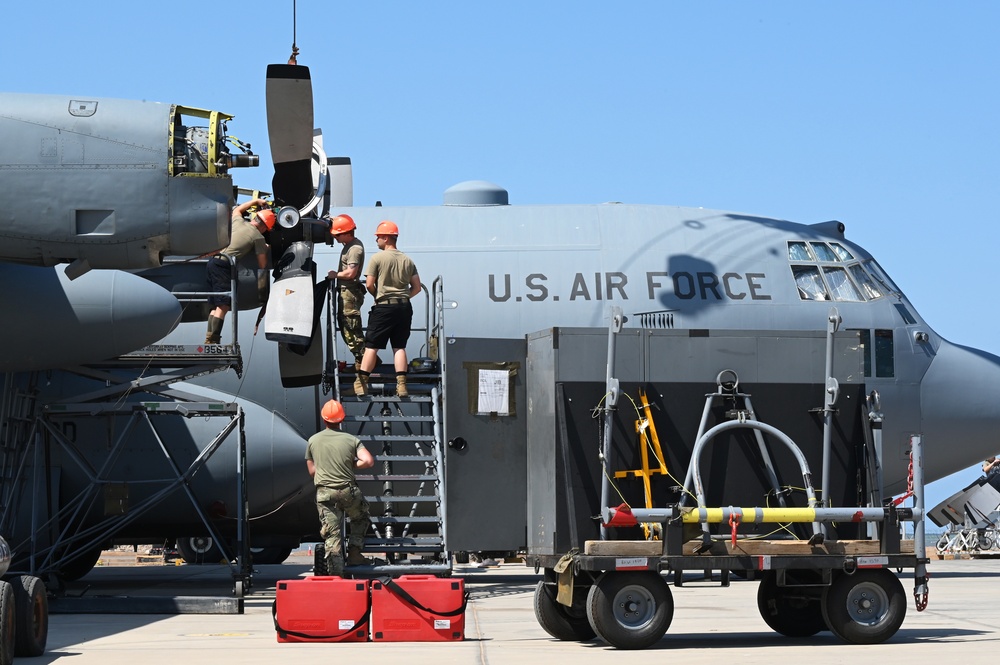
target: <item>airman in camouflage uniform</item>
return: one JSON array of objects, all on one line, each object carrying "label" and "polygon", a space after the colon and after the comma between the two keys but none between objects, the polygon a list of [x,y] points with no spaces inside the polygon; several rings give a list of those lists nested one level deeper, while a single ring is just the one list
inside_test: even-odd
[{"label": "airman in camouflage uniform", "polygon": [[355,235],[356,224],[349,215],[338,215],[331,222],[331,233],[336,241],[343,245],[338,272],[330,271],[327,279],[336,280],[338,299],[338,323],[343,339],[355,358],[355,365],[360,366],[364,352],[364,336],[360,311],[366,290],[361,279],[365,256],[364,244]]},{"label": "airman in camouflage uniform", "polygon": [[324,539],[328,575],[343,575],[345,563],[343,555],[342,523],[345,515],[350,518],[350,532],[347,551],[347,565],[370,565],[374,563],[362,555],[365,534],[370,526],[369,505],[356,482],[355,470],[373,467],[374,458],[357,437],[339,430],[345,416],[343,406],[335,400],[329,400],[323,408],[321,414],[327,428],[309,438],[305,457],[308,471],[315,481],[317,506],[321,523],[321,534]]}]

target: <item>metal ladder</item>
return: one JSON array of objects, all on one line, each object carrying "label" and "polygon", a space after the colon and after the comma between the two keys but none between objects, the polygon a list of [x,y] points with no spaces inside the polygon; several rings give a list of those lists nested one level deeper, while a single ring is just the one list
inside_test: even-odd
[{"label": "metal ladder", "polygon": [[376,458],[376,465],[366,473],[359,473],[356,477],[369,504],[374,535],[366,538],[363,552],[385,558],[385,564],[373,566],[346,566],[355,575],[371,571],[377,574],[403,574],[409,572],[448,574],[451,570],[451,558],[447,547],[444,409],[445,384],[444,375],[443,315],[442,284],[438,276],[428,293],[431,305],[427,314],[426,347],[434,362],[433,371],[409,373],[407,381],[409,396],[401,398],[395,395],[396,380],[392,365],[377,367],[370,377],[368,396],[353,396],[347,388],[356,376],[352,372],[341,377],[342,370],[334,363],[333,388],[346,410],[344,429],[356,435]]}]

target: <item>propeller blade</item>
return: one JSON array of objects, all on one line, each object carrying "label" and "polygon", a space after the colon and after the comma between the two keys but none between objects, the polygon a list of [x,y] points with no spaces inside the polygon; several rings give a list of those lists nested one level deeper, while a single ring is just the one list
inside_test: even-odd
[{"label": "propeller blade", "polygon": [[310,74],[307,66],[273,64],[267,66],[266,99],[268,132],[274,170],[272,185],[275,200],[282,204],[302,208],[313,198],[312,160],[313,140],[313,98]]},{"label": "propeller blade", "polygon": [[326,300],[328,285],[326,280],[316,283],[316,267],[312,256],[313,242],[299,241],[291,244],[282,255],[276,266],[277,276],[270,290],[265,327],[265,339],[279,342],[278,360],[282,386],[286,388],[317,385],[322,381],[323,353],[322,344],[313,342],[322,338],[320,334],[320,314]]},{"label": "propeller blade", "polygon": [[315,264],[312,257],[313,244],[311,242],[300,241],[292,243],[284,252],[275,266],[276,277],[269,293],[265,326],[265,336],[267,340],[298,345],[308,345],[312,339],[314,316]]},{"label": "propeller blade", "polygon": [[[278,344],[278,362],[282,388],[294,388],[319,385],[322,381],[323,367],[323,353],[322,344],[314,343],[305,348],[286,344]],[[313,330],[314,339],[320,339],[320,325],[318,317]]]}]

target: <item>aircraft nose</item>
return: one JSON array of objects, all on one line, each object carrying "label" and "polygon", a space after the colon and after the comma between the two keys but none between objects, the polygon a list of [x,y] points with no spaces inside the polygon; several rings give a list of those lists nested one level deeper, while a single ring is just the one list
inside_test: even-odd
[{"label": "aircraft nose", "polygon": [[921,382],[922,433],[926,444],[924,458],[925,474],[930,481],[964,469],[1000,451],[1000,358],[987,352],[943,342]]}]

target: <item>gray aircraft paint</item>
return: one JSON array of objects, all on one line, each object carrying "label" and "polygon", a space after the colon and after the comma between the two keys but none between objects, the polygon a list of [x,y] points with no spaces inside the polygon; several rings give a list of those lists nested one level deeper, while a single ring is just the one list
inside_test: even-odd
[{"label": "gray aircraft paint", "polygon": [[[443,276],[444,298],[456,306],[444,311],[446,334],[455,337],[516,338],[555,326],[606,326],[610,305],[621,306],[629,319],[626,327],[640,327],[644,321],[684,329],[824,330],[830,305],[837,305],[845,328],[893,331],[894,377],[868,377],[868,386],[881,392],[884,415],[886,487],[893,493],[906,489],[909,435],[922,432],[926,443],[925,476],[928,482],[962,469],[996,451],[992,429],[1000,419],[1000,406],[983,397],[1000,382],[1000,358],[953,345],[937,335],[883,272],[890,294],[867,302],[801,300],[790,269],[788,241],[834,241],[848,248],[858,261],[871,261],[874,257],[840,233],[838,223],[807,225],[737,213],[662,206],[603,204],[598,205],[387,207],[333,209],[352,215],[369,252],[374,251],[374,230],[380,220],[390,219],[400,225],[399,248],[413,258],[424,282]],[[323,398],[312,389],[278,390],[276,352],[257,339],[247,373],[256,380],[243,382],[240,394],[276,407],[306,433],[315,428],[318,403]],[[315,252],[319,276],[336,266],[340,249],[317,245]],[[415,326],[422,326],[427,297],[415,298]],[[409,357],[426,353],[421,335],[413,334]],[[219,388],[235,390],[234,377],[215,378]],[[250,329],[241,332],[244,348],[251,344]],[[171,340],[195,334],[179,330]],[[957,438],[963,442],[958,450],[950,445]]]}]

